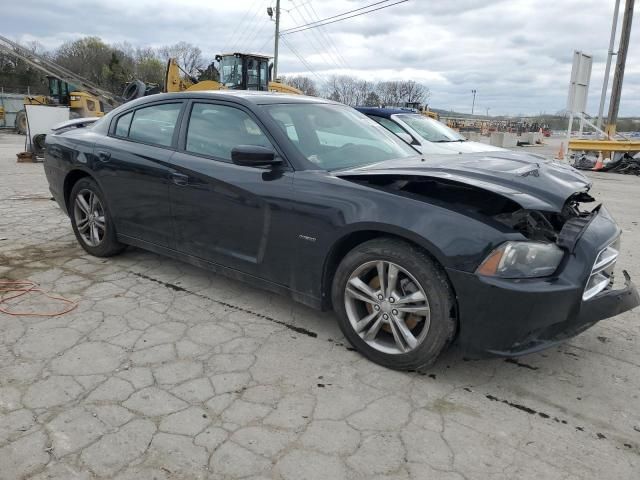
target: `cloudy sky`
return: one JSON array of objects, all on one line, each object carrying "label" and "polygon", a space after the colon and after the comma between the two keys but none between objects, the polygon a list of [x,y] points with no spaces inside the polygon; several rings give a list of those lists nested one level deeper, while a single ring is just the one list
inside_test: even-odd
[{"label": "cloudy sky", "polygon": [[[578,49],[594,55],[588,110],[597,112],[615,0],[410,0],[393,7],[327,26],[287,35],[281,44],[280,73],[308,75],[319,81],[332,74],[349,74],[371,80],[412,78],[431,88],[431,107],[470,112],[473,88],[477,90],[476,113],[504,114],[555,113],[565,107],[573,49]],[[266,14],[266,7],[275,5],[275,0],[59,0],[26,0],[6,2],[2,12],[2,33],[20,42],[36,40],[48,48],[55,48],[65,41],[96,34],[108,42],[129,42],[136,46],[160,46],[184,40],[198,45],[209,58],[222,51],[255,51],[272,54],[274,25]],[[283,30],[370,4],[377,0],[281,0]],[[620,115],[640,115],[640,6],[635,14],[620,111]]]}]

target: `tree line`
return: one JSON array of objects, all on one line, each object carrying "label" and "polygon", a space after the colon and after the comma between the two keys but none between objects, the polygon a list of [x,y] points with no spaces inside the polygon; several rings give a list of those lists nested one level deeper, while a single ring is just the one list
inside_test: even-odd
[{"label": "tree line", "polygon": [[353,106],[403,106],[407,104],[416,104],[423,105],[429,102],[430,95],[429,88],[412,80],[386,81],[379,81],[375,82],[361,79],[347,75],[332,75],[324,81],[316,82],[310,77],[297,75],[299,76],[281,76],[281,81],[297,88],[307,95],[319,96]]},{"label": "tree line", "polygon": [[[212,65],[212,59],[206,58],[200,48],[185,41],[157,48],[135,47],[128,43],[107,44],[98,37],[86,37],[66,42],[56,49],[48,51],[40,43],[32,42],[25,46],[30,50],[68,69],[101,87],[117,95],[121,94],[125,85],[133,79],[139,79],[146,83],[162,85],[164,81],[166,65],[169,58],[175,58],[185,74],[200,80],[218,78],[218,72]],[[319,81],[307,76],[299,75],[291,76],[285,75],[280,77],[280,81],[299,89],[308,95],[319,96],[350,105],[376,106],[380,105],[401,106],[409,102],[423,104],[427,102],[430,95],[427,87],[412,80],[373,82],[346,75],[333,75]],[[40,71],[6,53],[0,53],[0,84],[6,92],[26,93],[27,89],[33,94],[47,94],[47,81]]]},{"label": "tree line", "polygon": [[[38,42],[32,42],[24,47],[72,71],[93,83],[117,95],[121,94],[126,83],[137,78],[145,82],[162,85],[164,81],[166,65],[169,58],[175,57],[185,73],[196,78],[211,75],[211,70],[207,68],[208,64],[200,48],[187,42],[180,42],[158,48],[136,47],[128,43],[109,45],[97,37],[87,37],[66,42],[56,49],[48,51]],[[7,91],[13,91],[17,93],[26,93],[27,87],[31,93],[47,94],[47,84],[44,74],[39,70],[7,53],[0,52],[0,85]]]}]

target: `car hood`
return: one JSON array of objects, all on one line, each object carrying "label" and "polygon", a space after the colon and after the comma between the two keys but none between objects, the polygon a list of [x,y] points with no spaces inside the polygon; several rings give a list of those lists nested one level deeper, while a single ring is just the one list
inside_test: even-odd
[{"label": "car hood", "polygon": [[483,153],[429,156],[424,158],[418,156],[392,160],[368,165],[352,169],[332,172],[337,176],[344,179],[371,176],[410,177],[422,176],[441,179],[469,185],[499,194],[514,201],[526,209],[560,212],[571,195],[586,192],[591,188],[591,182],[581,173],[570,166],[525,153],[506,151],[496,151]]},{"label": "car hood", "polygon": [[464,141],[460,142],[456,141],[450,142],[444,142],[434,143],[440,148],[447,149],[457,153],[470,153],[496,151],[508,151],[503,148],[490,145],[479,142],[471,141]]}]

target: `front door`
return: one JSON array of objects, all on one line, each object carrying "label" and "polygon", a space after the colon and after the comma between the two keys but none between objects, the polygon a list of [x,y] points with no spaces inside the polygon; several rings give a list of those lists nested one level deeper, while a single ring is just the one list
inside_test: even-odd
[{"label": "front door", "polygon": [[181,252],[281,284],[289,284],[289,266],[293,256],[286,254],[284,227],[288,213],[285,207],[291,194],[293,173],[288,167],[260,168],[235,165],[231,161],[231,150],[237,145],[257,145],[273,148],[272,142],[249,112],[238,106],[195,101],[191,106],[184,138],[184,148],[174,154],[171,161],[174,171],[171,175],[170,194],[175,229],[176,247]]}]

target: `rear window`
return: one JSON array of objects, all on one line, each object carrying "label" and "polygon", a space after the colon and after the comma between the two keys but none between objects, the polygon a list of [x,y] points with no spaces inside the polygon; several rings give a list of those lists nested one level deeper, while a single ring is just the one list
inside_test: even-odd
[{"label": "rear window", "polygon": [[[181,103],[155,105],[138,109],[134,112],[129,129],[128,138],[132,140],[163,146],[170,146],[179,113],[182,107]],[[124,118],[123,116],[118,123]]]},{"label": "rear window", "polygon": [[116,124],[115,135],[121,137],[128,137],[129,129],[133,115],[133,112],[127,113],[129,114],[124,115],[118,119]]}]

